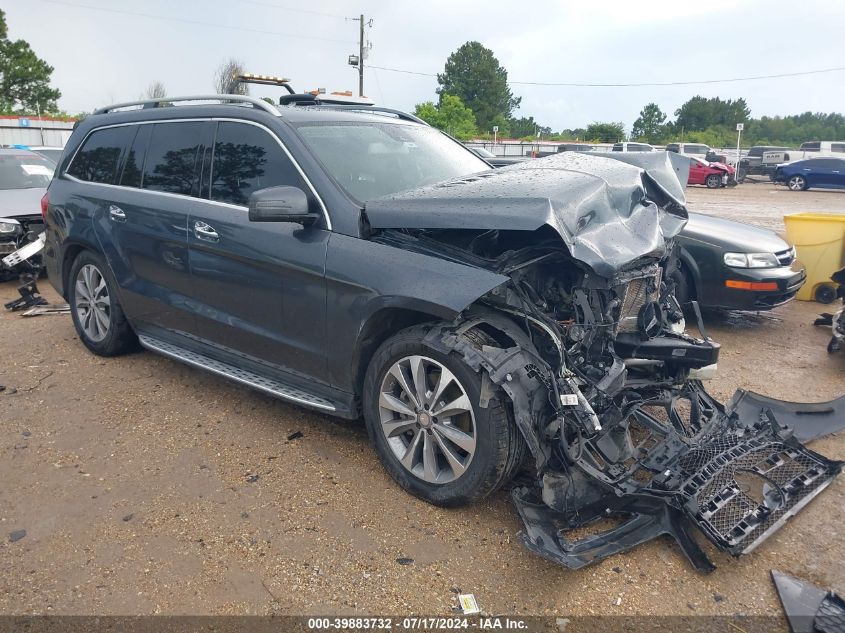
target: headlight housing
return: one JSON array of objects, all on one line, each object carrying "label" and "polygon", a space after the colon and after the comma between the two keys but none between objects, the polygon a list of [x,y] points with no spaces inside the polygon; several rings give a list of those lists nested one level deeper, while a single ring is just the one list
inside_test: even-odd
[{"label": "headlight housing", "polygon": [[20,224],[17,220],[11,219],[0,218],[0,234],[6,235],[13,234],[20,232],[22,228]]},{"label": "headlight housing", "polygon": [[725,265],[734,268],[771,268],[778,267],[780,264],[776,256],[772,253],[744,253],[728,252],[724,254],[723,259]]}]

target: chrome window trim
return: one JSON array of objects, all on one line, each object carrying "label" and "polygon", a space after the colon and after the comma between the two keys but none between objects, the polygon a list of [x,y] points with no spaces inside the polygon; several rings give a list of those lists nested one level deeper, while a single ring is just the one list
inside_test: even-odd
[{"label": "chrome window trim", "polygon": [[67,173],[80,150],[95,131],[112,128],[140,125],[150,125],[160,123],[199,122],[218,121],[238,123],[252,125],[262,129],[271,136],[282,149],[308,187],[318,204],[326,220],[327,230],[332,231],[333,227],[330,215],[322,199],[314,186],[284,143],[270,128],[258,122],[228,117],[200,117],[196,118],[186,118],[140,121],[105,125],[93,128],[89,131],[77,147],[66,168],[59,176],[81,184],[109,187],[125,190],[140,191],[183,199],[187,198],[193,200],[243,210],[247,210],[246,206],[236,205],[198,197],[127,186],[83,181]]}]

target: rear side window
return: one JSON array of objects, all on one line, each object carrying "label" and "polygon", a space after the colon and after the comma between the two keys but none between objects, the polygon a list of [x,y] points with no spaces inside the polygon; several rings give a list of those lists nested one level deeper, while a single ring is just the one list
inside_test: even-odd
[{"label": "rear side window", "polygon": [[211,179],[211,200],[245,207],[251,192],[269,187],[286,185],[298,187],[306,191],[305,184],[295,167],[275,139],[262,129],[252,125],[232,122],[220,122],[215,140]]},{"label": "rear side window", "polygon": [[142,180],[142,172],[144,165],[144,159],[152,128],[150,124],[137,126],[137,131],[124,163],[123,172],[119,183],[124,186],[140,188]]},{"label": "rear side window", "polygon": [[195,195],[198,191],[198,182],[196,165],[198,152],[202,141],[204,122],[177,122],[173,123],[156,123],[153,127],[143,171],[142,188],[151,190],[184,195]]},{"label": "rear side window", "polygon": [[116,184],[118,170],[123,153],[129,145],[135,132],[134,126],[122,126],[93,131],[74,158],[67,172],[71,176],[87,182],[106,184]]}]

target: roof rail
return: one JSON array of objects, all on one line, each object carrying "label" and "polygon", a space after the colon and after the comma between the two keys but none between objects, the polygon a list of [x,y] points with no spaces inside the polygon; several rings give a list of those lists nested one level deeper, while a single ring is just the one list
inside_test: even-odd
[{"label": "roof rail", "polygon": [[412,114],[396,109],[373,105],[324,103],[318,101],[313,103],[304,102],[296,105],[315,106],[325,109],[331,109],[353,111],[366,112],[384,113],[393,115],[400,119],[414,122],[426,125],[430,124]]},{"label": "roof rail", "polygon": [[178,97],[164,97],[155,99],[141,100],[116,104],[96,109],[93,114],[102,114],[129,107],[140,106],[144,109],[164,107],[167,104],[171,104],[176,102],[197,101],[208,101],[233,102],[249,104],[258,109],[262,109],[271,114],[278,116],[279,112],[276,107],[263,100],[245,95],[223,94],[216,95],[205,95]]}]

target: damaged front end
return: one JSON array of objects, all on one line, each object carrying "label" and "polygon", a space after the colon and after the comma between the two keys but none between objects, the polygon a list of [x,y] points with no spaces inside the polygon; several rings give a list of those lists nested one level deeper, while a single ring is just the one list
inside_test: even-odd
[{"label": "damaged front end", "polygon": [[[555,157],[498,171],[469,182],[458,219],[432,213],[427,227],[402,226],[395,211],[402,201],[417,209],[428,203],[445,206],[460,182],[412,195],[367,209],[374,226],[386,229],[373,240],[492,270],[510,279],[465,311],[459,321],[432,326],[425,342],[446,354],[455,351],[510,397],[516,422],[534,458],[535,486],[514,488],[512,497],[525,525],[520,539],[534,553],[576,569],[664,534],[672,535],[695,568],[709,572],[713,566],[690,533],[694,525],[721,550],[737,555],[750,552],[832,482],[843,466],[810,450],[800,442],[845,427],[845,398],[820,405],[795,405],[740,391],[726,407],[712,398],[699,382],[714,371],[720,347],[707,336],[698,315],[699,335],[691,337],[665,271],[673,265],[672,239],[686,218],[682,189],[668,157],[617,157],[635,166],[595,157]],[[505,228],[492,228],[497,212],[475,215],[472,206],[511,204],[498,218],[521,209],[536,225],[524,217]],[[494,189],[525,180],[533,184],[502,204]],[[585,526],[607,528],[580,539],[569,536]],[[564,179],[574,183],[571,192],[555,184]],[[535,189],[545,187],[554,191],[543,200]],[[476,328],[486,336],[472,336]]]}]

